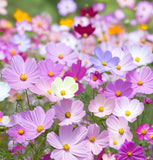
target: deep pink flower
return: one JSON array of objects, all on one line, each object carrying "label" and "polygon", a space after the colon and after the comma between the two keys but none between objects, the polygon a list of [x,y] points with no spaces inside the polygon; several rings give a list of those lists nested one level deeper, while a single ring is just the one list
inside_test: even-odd
[{"label": "deep pink flower", "polygon": [[90,153],[88,149],[87,148],[86,143],[84,140],[87,134],[87,129],[84,127],[77,127],[74,131],[72,125],[68,125],[70,126],[64,126],[60,127],[59,132],[59,136],[56,135],[55,132],[48,133],[47,138],[47,142],[56,149],[53,150],[51,154],[51,158],[53,159],[60,160],[64,159],[65,160],[78,160],[78,158],[87,158]]},{"label": "deep pink flower", "polygon": [[153,144],[153,127],[149,128],[147,131],[147,133],[146,137],[149,143],[152,144]]},{"label": "deep pink flower", "polygon": [[68,46],[67,46],[63,43],[59,43],[49,42],[51,43],[47,43],[46,48],[46,57],[47,59],[51,59],[53,62],[57,62],[61,64],[71,66],[74,62],[75,64],[78,58],[78,54],[72,51],[72,49]]},{"label": "deep pink flower", "polygon": [[92,8],[94,7],[89,7],[91,8],[82,8],[80,11],[81,16],[91,17],[95,17],[95,16],[97,13],[98,12],[94,9]]},{"label": "deep pink flower", "polygon": [[149,124],[145,123],[144,125],[139,125],[139,128],[136,128],[136,132],[138,135],[139,140],[142,140],[147,139],[148,133],[148,129],[150,128]]},{"label": "deep pink flower", "polygon": [[61,126],[66,125],[74,124],[78,124],[80,123],[82,119],[85,115],[86,114],[84,110],[83,111],[84,104],[79,100],[73,102],[73,101],[68,99],[64,99],[60,101],[60,105],[56,104],[53,108],[55,109],[55,114],[56,116],[60,121],[59,125]]},{"label": "deep pink flower", "polygon": [[16,90],[21,90],[26,89],[30,87],[35,83],[38,82],[39,78],[39,71],[36,62],[34,58],[29,58],[24,62],[23,58],[21,56],[17,55],[12,58],[10,68],[5,68],[2,70],[2,74],[3,78],[7,81],[10,87]]},{"label": "deep pink flower", "polygon": [[43,107],[38,106],[36,107],[35,107],[33,111],[29,111],[21,112],[19,116],[17,118],[18,124],[22,126],[26,131],[26,139],[28,140],[32,140],[39,136],[41,133],[45,132],[46,129],[50,128],[53,122],[53,120],[55,113],[54,109],[50,109],[45,113],[43,109],[41,108]]}]

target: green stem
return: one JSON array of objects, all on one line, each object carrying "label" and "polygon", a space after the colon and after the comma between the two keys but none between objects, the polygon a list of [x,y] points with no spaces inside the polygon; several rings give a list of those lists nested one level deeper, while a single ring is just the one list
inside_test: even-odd
[{"label": "green stem", "polygon": [[29,107],[30,111],[31,110],[33,109],[31,108],[28,96],[27,90],[25,90],[26,95],[27,99],[27,103]]},{"label": "green stem", "polygon": [[55,133],[56,127],[58,124],[59,120],[57,119],[54,126],[53,133],[54,131]]}]

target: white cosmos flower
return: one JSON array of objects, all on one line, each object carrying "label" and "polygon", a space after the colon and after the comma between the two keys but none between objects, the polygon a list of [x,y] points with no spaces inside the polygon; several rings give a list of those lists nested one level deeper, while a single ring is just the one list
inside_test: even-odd
[{"label": "white cosmos flower", "polygon": [[60,98],[62,99],[65,98],[65,99],[72,98],[78,89],[78,85],[75,81],[74,78],[70,77],[66,76],[68,77],[64,77],[66,78],[63,80],[59,77],[55,78],[56,79],[52,82],[51,86],[52,90],[52,92]]},{"label": "white cosmos flower", "polygon": [[9,96],[9,94],[10,88],[8,84],[4,82],[0,82],[0,101],[2,101]]}]

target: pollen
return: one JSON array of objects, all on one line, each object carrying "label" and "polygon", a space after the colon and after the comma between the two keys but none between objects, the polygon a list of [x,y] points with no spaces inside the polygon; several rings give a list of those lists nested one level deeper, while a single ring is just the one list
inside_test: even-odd
[{"label": "pollen", "polygon": [[18,44],[21,45],[21,41],[19,41]]},{"label": "pollen", "polygon": [[12,55],[15,55],[16,53],[15,49],[14,51],[13,49],[11,52]]},{"label": "pollen", "polygon": [[51,71],[47,74],[51,77],[53,76],[53,72]]},{"label": "pollen", "polygon": [[106,66],[107,64],[104,60],[102,63],[103,66]]},{"label": "pollen", "polygon": [[120,70],[122,68],[120,67],[122,66],[118,65],[117,64],[116,69]]},{"label": "pollen", "polygon": [[131,114],[131,113],[128,109],[126,112],[125,110],[125,115],[128,116],[132,115]]},{"label": "pollen", "polygon": [[85,32],[83,35],[84,38],[87,38],[88,36],[87,32],[86,34]]},{"label": "pollen", "polygon": [[140,57],[136,57],[135,60],[137,62],[141,61],[140,60]]},{"label": "pollen", "polygon": [[133,154],[131,152],[127,152],[127,155],[130,156]]},{"label": "pollen", "polygon": [[113,145],[117,145],[117,141],[115,139],[113,142]]},{"label": "pollen", "polygon": [[43,130],[43,126],[41,125],[40,124],[37,128],[37,132],[41,132]]},{"label": "pollen", "polygon": [[0,117],[0,123],[2,121],[2,117]]},{"label": "pollen", "polygon": [[25,74],[21,74],[20,76],[20,80],[25,81],[27,80],[27,78]]},{"label": "pollen", "polygon": [[140,79],[137,83],[139,85],[143,85],[143,83]]},{"label": "pollen", "polygon": [[51,94],[53,92],[51,90],[47,90],[48,94]]},{"label": "pollen", "polygon": [[66,95],[66,91],[65,90],[61,90],[60,94],[63,96]]},{"label": "pollen", "polygon": [[153,139],[153,135],[150,135],[150,138]]},{"label": "pollen", "polygon": [[123,135],[124,133],[124,129],[122,128],[121,127],[118,131],[120,135]]},{"label": "pollen", "polygon": [[104,109],[101,105],[98,110],[100,111],[98,112],[103,112],[104,110]]},{"label": "pollen", "polygon": [[90,137],[89,140],[90,142],[94,142],[95,140],[95,138],[94,137]]},{"label": "pollen", "polygon": [[66,118],[70,118],[71,117],[71,113],[70,112],[66,112],[65,115]]},{"label": "pollen", "polygon": [[42,25],[41,22],[37,23],[38,28],[39,27],[43,26]]},{"label": "pollen", "polygon": [[64,144],[63,147],[64,150],[68,151],[70,148],[68,144]]},{"label": "pollen", "polygon": [[116,91],[116,96],[119,97],[121,96],[121,91]]},{"label": "pollen", "polygon": [[146,129],[142,129],[141,133],[144,135],[148,134],[147,133]]},{"label": "pollen", "polygon": [[73,77],[75,81],[77,81],[77,77],[75,77],[77,76]]},{"label": "pollen", "polygon": [[98,80],[97,79],[97,76],[93,76],[92,79],[94,81]]},{"label": "pollen", "polygon": [[18,132],[18,134],[23,135],[24,133],[25,132],[21,129],[19,129]]},{"label": "pollen", "polygon": [[58,57],[59,59],[63,59],[63,55],[61,53]]}]

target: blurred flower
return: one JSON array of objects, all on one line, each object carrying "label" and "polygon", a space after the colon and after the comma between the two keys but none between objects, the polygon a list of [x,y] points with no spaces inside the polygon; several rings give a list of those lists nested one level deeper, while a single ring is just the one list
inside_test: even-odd
[{"label": "blurred flower", "polygon": [[0,0],[0,14],[2,15],[6,15],[7,14],[7,10],[4,8],[8,5],[7,0]]},{"label": "blurred flower", "polygon": [[13,13],[13,17],[14,17],[16,21],[21,22],[24,20],[27,20],[29,23],[31,20],[31,18],[27,12],[24,12],[19,9],[15,9],[17,10]]},{"label": "blurred flower", "polygon": [[74,26],[80,25],[86,27],[84,26],[88,26],[90,23],[89,19],[86,17],[81,17],[83,16],[79,17],[81,16],[75,16],[74,19]]},{"label": "blurred flower", "polygon": [[92,7],[95,13],[96,12],[103,12],[105,9],[105,4],[103,3],[96,3],[92,5]]},{"label": "blurred flower", "polygon": [[2,101],[9,96],[10,87],[7,83],[3,82],[0,82],[0,101]]},{"label": "blurred flower", "polygon": [[124,144],[122,144],[122,145],[118,152],[119,152],[119,157],[118,155],[117,160],[121,160],[126,159],[126,160],[137,159],[145,160],[145,155],[143,153],[144,151],[142,147],[141,146],[137,146],[136,148],[135,143],[136,142],[125,140]]},{"label": "blurred flower", "polygon": [[97,13],[98,12],[94,10],[93,7],[89,7],[91,8],[82,8],[80,11],[81,16],[82,16],[91,17],[89,18],[95,17],[95,16]]},{"label": "blurred flower", "polygon": [[87,134],[87,130],[86,128],[82,126],[78,127],[74,130],[72,125],[68,125],[70,126],[61,126],[59,130],[59,136],[57,136],[54,132],[48,133],[47,138],[47,142],[56,149],[53,150],[51,154],[51,158],[58,160],[64,159],[65,160],[71,159],[71,160],[85,157],[89,157],[88,156],[90,153],[86,146],[86,144],[84,140]]},{"label": "blurred flower", "polygon": [[59,125],[61,126],[73,124],[79,124],[84,116],[86,115],[85,111],[83,110],[84,104],[79,100],[75,101],[66,99],[62,99],[64,100],[61,100],[59,105],[57,104],[56,103],[54,107],[53,107],[55,110],[55,114],[56,116],[60,121]]},{"label": "blurred flower", "polygon": [[123,20],[125,17],[125,12],[124,14],[123,10],[119,9],[116,9],[113,14],[115,18],[119,21]]},{"label": "blurred flower", "polygon": [[75,92],[79,91],[78,90],[78,85],[75,81],[74,78],[70,77],[65,77],[65,78],[62,82],[62,79],[58,77],[56,77],[54,81],[53,81],[51,85],[53,93],[58,96],[58,97],[62,99],[64,98],[66,99],[74,97]]},{"label": "blurred flower", "polygon": [[102,159],[105,160],[116,160],[115,155],[111,153],[107,153],[109,154],[103,154]]},{"label": "blurred flower", "polygon": [[119,34],[123,32],[123,28],[121,27],[117,24],[118,25],[116,25],[109,27],[109,29],[108,30],[110,35],[114,35]]},{"label": "blurred flower", "polygon": [[77,8],[77,4],[72,0],[60,0],[60,2],[58,2],[57,6],[59,14],[63,16],[66,16],[67,14],[71,14],[75,12]]},{"label": "blurred flower", "polygon": [[128,7],[129,9],[133,9],[135,4],[135,0],[117,0],[118,3],[120,7],[125,8],[123,7]]},{"label": "blurred flower", "polygon": [[67,18],[65,19],[61,19],[59,23],[61,25],[67,26],[69,29],[73,24],[74,23],[73,19]]}]

